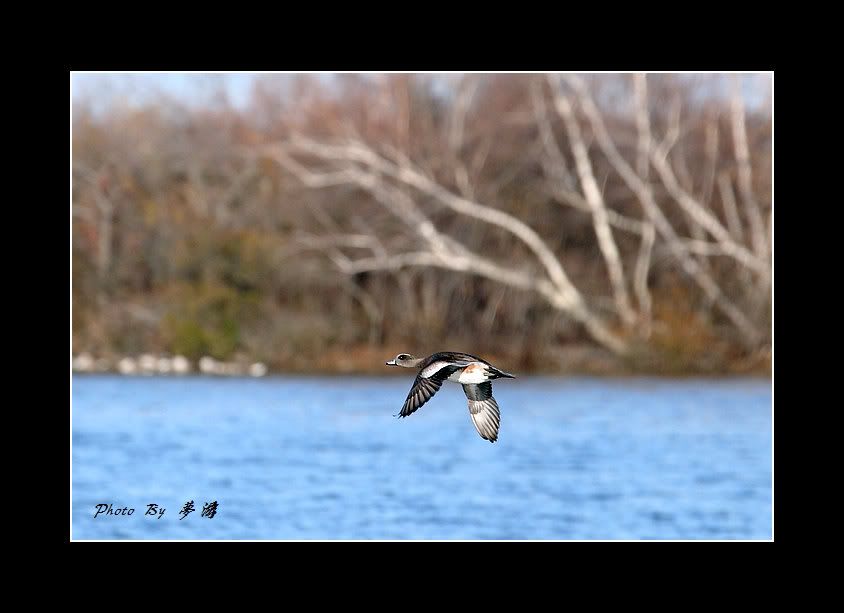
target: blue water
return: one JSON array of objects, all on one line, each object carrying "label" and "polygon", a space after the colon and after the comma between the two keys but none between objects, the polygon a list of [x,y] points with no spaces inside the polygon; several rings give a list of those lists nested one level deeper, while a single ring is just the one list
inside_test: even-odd
[{"label": "blue water", "polygon": [[[685,381],[522,378],[497,382],[493,388],[502,410],[500,439],[495,445],[481,439],[472,426],[461,387],[447,383],[430,403],[405,420],[395,419],[413,378],[314,378],[278,377],[247,379],[74,376],[72,391],[72,539],[771,539],[771,389],[769,380]],[[136,509],[132,516],[93,515],[99,503]],[[166,509],[161,519],[143,515],[151,502]],[[205,503],[218,502],[216,517],[201,517]],[[191,500],[197,510],[180,520],[179,510]]]}]

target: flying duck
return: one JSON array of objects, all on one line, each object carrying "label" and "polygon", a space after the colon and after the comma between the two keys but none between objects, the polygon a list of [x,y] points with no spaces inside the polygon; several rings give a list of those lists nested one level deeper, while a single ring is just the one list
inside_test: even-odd
[{"label": "flying duck", "polygon": [[468,402],[469,412],[476,430],[483,439],[493,442],[497,441],[500,422],[500,413],[498,405],[492,394],[491,380],[502,378],[515,378],[514,375],[501,371],[484,360],[474,355],[456,352],[437,352],[426,358],[420,358],[402,352],[385,365],[420,369],[418,374],[398,416],[407,417],[428,402],[446,380],[461,383]]}]

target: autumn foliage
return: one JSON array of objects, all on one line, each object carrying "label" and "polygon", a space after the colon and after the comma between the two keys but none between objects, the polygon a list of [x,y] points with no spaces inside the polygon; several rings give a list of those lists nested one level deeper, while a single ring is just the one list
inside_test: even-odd
[{"label": "autumn foliage", "polygon": [[[772,138],[769,77],[650,75],[637,86],[634,75],[582,75],[579,82],[536,75],[340,75],[328,82],[306,74],[258,78],[247,107],[235,107],[223,98],[199,108],[170,100],[101,109],[77,100],[73,114],[73,349],[113,358],[142,352],[264,361],[275,371],[380,372],[384,357],[403,351],[461,350],[484,355],[520,372],[684,373],[770,372],[770,259],[772,203]],[[535,279],[546,273],[530,246],[507,229],[459,212],[442,199],[451,197],[501,212],[529,227],[553,255],[582,299],[583,309],[623,350],[610,349],[570,304],[557,303],[526,285],[400,259],[432,248],[422,231],[396,212],[401,198],[457,250],[460,246],[498,266]],[[444,193],[407,182],[390,168],[411,169]],[[668,227],[649,215],[643,189]],[[616,159],[601,138],[601,124],[619,155]],[[614,256],[619,264],[614,283],[611,271]]]}]

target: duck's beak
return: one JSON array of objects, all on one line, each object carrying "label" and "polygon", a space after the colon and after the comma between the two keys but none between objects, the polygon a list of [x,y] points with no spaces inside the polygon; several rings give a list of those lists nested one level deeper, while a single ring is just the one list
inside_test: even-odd
[{"label": "duck's beak", "polygon": [[384,364],[391,366],[395,366],[397,365],[395,361],[395,359],[388,361]]}]

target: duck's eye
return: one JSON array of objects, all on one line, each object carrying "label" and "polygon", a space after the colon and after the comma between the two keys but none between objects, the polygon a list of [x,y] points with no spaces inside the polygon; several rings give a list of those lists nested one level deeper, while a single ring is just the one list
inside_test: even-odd
[{"label": "duck's eye", "polygon": [[407,354],[401,354],[400,356],[399,354],[399,359],[402,360],[409,358],[409,355]]}]

